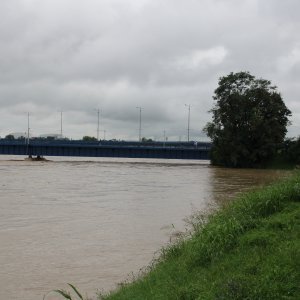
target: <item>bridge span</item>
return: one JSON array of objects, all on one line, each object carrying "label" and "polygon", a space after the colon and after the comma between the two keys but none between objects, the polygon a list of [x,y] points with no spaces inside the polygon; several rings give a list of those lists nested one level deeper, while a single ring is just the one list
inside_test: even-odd
[{"label": "bridge span", "polygon": [[140,142],[110,141],[91,142],[66,140],[56,140],[52,141],[44,140],[30,140],[28,144],[26,140],[14,140],[0,139],[0,155],[12,155],[35,156],[62,156],[85,157],[111,157],[134,158],[176,159],[201,160],[209,160],[209,152],[211,147],[211,143],[177,142],[168,142],[164,143],[160,142],[148,142],[144,143]]}]

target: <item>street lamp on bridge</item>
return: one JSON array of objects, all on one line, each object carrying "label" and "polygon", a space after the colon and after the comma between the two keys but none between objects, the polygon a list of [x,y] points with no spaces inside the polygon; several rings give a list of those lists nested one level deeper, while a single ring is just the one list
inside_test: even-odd
[{"label": "street lamp on bridge", "polygon": [[189,143],[190,137],[190,109],[191,105],[189,104],[185,104],[186,107],[188,107],[188,120],[187,135],[187,140]]},{"label": "street lamp on bridge", "polygon": [[97,141],[99,141],[99,137],[100,125],[100,109],[99,108],[94,110],[98,111],[97,112]]},{"label": "street lamp on bridge", "polygon": [[137,107],[135,108],[139,109],[139,142],[141,142],[141,138],[142,140],[141,135],[142,127],[141,126],[142,118],[141,120],[142,116],[142,107]]}]

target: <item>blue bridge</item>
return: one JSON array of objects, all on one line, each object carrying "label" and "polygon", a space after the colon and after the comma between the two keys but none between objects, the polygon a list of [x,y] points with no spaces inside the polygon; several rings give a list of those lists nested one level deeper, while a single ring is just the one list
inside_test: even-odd
[{"label": "blue bridge", "polygon": [[0,139],[0,155],[7,155],[40,156],[40,157],[49,156],[62,156],[85,157],[112,157],[135,158],[175,159],[205,160],[209,159],[209,155],[211,144],[202,142],[194,143],[196,142],[138,142],[116,141],[96,141],[88,142],[80,140],[76,141],[72,140],[58,140],[36,139],[30,139],[29,143],[26,139],[18,140],[14,140]]}]

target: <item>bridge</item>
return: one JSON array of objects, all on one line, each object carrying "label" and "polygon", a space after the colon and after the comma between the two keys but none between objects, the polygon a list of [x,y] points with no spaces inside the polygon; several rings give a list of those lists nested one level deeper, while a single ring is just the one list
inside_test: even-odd
[{"label": "bridge", "polygon": [[85,157],[111,157],[134,158],[176,159],[201,160],[208,160],[211,144],[203,142],[143,142],[107,141],[99,141],[87,142],[80,140],[76,141],[72,140],[61,140],[33,139],[28,142],[26,139],[14,140],[0,139],[0,155],[12,155],[35,156],[62,156]]}]

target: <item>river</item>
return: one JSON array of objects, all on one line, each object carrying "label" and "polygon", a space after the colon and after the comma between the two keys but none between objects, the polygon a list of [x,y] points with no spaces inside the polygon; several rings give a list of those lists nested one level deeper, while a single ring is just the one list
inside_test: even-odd
[{"label": "river", "polygon": [[[131,272],[136,274],[151,261],[161,247],[165,245],[179,232],[185,231],[188,226],[185,220],[197,211],[206,212],[221,205],[235,194],[272,181],[287,172],[270,170],[240,170],[216,168],[209,165],[208,161],[177,161],[163,160],[54,158],[46,162],[36,162],[24,161],[18,157],[9,157],[1,156],[0,161],[0,286],[0,299],[13,300],[41,300],[46,293],[54,289],[65,288],[67,282],[73,283],[83,293],[95,298],[97,290],[107,291],[130,277]],[[63,298],[49,294],[46,300]]]}]

